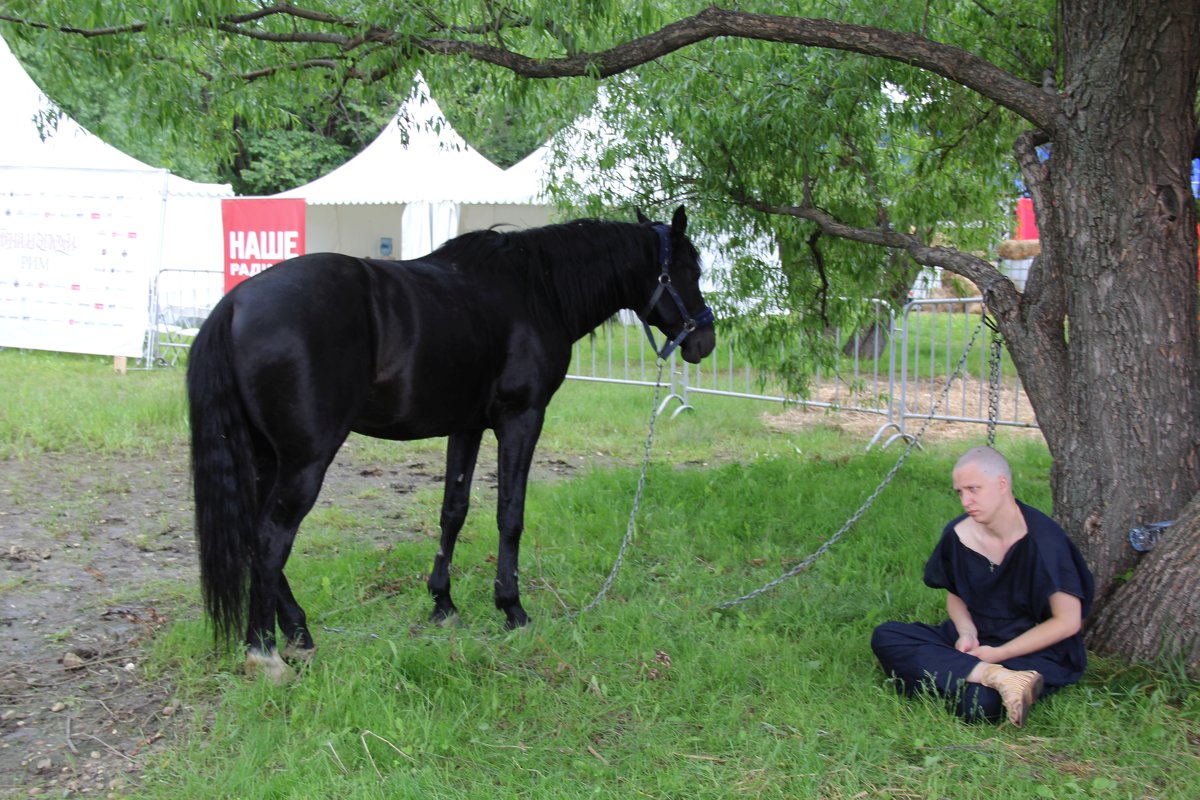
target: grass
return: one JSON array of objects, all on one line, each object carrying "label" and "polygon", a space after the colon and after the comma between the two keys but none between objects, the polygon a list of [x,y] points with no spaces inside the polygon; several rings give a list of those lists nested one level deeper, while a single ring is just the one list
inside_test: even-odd
[{"label": "grass", "polygon": [[[897,450],[863,453],[864,444],[827,429],[784,434],[762,423],[776,405],[707,397],[699,410],[657,422],[652,461],[633,542],[610,591],[594,610],[578,614],[596,595],[613,564],[628,519],[651,405],[649,390],[569,382],[552,403],[539,451],[582,465],[569,479],[531,483],[522,553],[522,596],[535,624],[510,634],[492,605],[494,517],[486,502],[476,502],[456,555],[454,577],[460,624],[443,629],[425,624],[431,605],[422,583],[434,553],[438,492],[413,494],[405,524],[417,534],[380,550],[361,529],[395,526],[384,505],[325,506],[307,518],[288,572],[318,636],[318,657],[297,681],[282,688],[243,679],[237,654],[214,652],[192,587],[174,622],[156,641],[148,671],[170,676],[192,718],[183,741],[150,759],[137,797],[168,798],[444,798],[722,797],[1189,798],[1200,796],[1200,687],[1177,672],[1095,658],[1083,682],[1035,707],[1027,729],[959,723],[934,703],[901,700],[887,685],[867,645],[872,627],[887,619],[941,619],[943,597],[922,585],[920,571],[944,521],[958,511],[947,474],[962,445],[933,444],[915,453],[859,523],[808,570],[753,600],[721,613],[714,606],[765,584],[817,549],[867,497],[896,460]],[[115,452],[181,443],[178,373],[138,373],[123,377],[134,418],[147,419],[144,439],[99,435],[103,424],[85,420],[67,426],[49,410],[6,409],[4,418],[45,420],[57,434],[0,431],[12,449],[101,443]],[[108,404],[85,395],[115,391],[101,366],[82,359],[40,356],[24,363],[30,379],[52,394],[78,382],[83,414]],[[999,432],[1022,499],[1047,508],[1050,459],[1042,445]],[[348,455],[374,461],[418,455],[440,470],[442,442],[394,444],[355,438]],[[0,379],[13,368],[13,354],[0,352]]]},{"label": "grass", "polygon": [[[469,524],[455,562],[460,625],[445,630],[424,624],[429,605],[421,584],[434,542],[399,542],[387,553],[369,549],[296,561],[294,586],[300,586],[321,632],[317,660],[296,683],[281,689],[239,678],[236,656],[213,656],[200,622],[179,623],[158,645],[159,667],[183,674],[182,688],[203,711],[186,746],[154,765],[143,793],[155,797],[680,797],[1190,797],[1200,786],[1192,744],[1200,704],[1191,684],[1159,672],[1096,660],[1084,683],[1038,706],[1027,729],[957,723],[935,704],[903,701],[886,685],[866,644],[872,627],[887,618],[940,618],[941,596],[921,586],[918,572],[942,520],[954,510],[944,482],[952,453],[920,455],[846,539],[805,572],[763,597],[722,614],[713,605],[762,584],[814,550],[888,467],[892,456],[879,454],[832,460],[790,455],[688,470],[665,464],[651,470],[638,535],[610,593],[592,612],[574,615],[592,599],[613,561],[636,476],[634,468],[595,469],[574,480],[532,487],[522,581],[534,626],[507,634],[490,602],[492,535],[487,514]],[[1045,459],[1028,453],[1020,469],[1035,502],[1044,502]]]},{"label": "grass", "polygon": [[5,395],[0,407],[0,459],[38,452],[75,451],[100,453],[151,454],[183,441],[187,430],[187,408],[181,385],[181,371],[161,370],[116,375],[111,358],[0,349],[0,382]]}]

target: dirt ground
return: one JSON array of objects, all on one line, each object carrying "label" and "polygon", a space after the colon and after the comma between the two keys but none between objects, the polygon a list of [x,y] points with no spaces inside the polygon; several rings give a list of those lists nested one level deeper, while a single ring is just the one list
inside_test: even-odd
[{"label": "dirt ground", "polygon": [[[135,794],[147,758],[178,736],[191,709],[181,708],[170,677],[149,678],[141,666],[151,639],[177,614],[199,615],[199,610],[180,600],[180,583],[197,580],[187,455],[183,450],[151,458],[98,458],[85,454],[48,454],[0,463],[0,797],[126,797]],[[371,465],[343,453],[331,468],[318,504],[351,504],[370,487],[369,498],[390,489],[395,495],[368,501],[403,504],[403,495],[419,487],[442,484],[440,459]],[[556,457],[537,458],[534,480],[566,474],[578,467]],[[494,467],[482,453],[475,484],[484,488],[495,483]]]},{"label": "dirt ground", "polygon": [[[911,389],[906,403],[910,416],[905,422],[905,435],[929,442],[977,440],[976,444],[983,444],[987,429],[981,424],[926,419],[932,408],[940,416],[982,416],[987,410],[980,405],[987,396],[987,386],[972,377],[959,378],[947,392],[947,381],[940,377],[932,381],[926,380]],[[787,432],[822,426],[839,431],[854,439],[886,446],[892,439],[901,446],[907,443],[896,425],[886,426],[886,417],[875,413],[794,406],[781,413],[764,416],[764,423],[778,431]],[[1026,394],[1007,385],[1000,388],[998,402],[1002,418],[1036,425],[1036,417]],[[875,404],[870,397],[826,386],[814,395],[812,400],[871,408]],[[1041,430],[1035,427],[1000,426],[1012,436],[1041,439]]]}]

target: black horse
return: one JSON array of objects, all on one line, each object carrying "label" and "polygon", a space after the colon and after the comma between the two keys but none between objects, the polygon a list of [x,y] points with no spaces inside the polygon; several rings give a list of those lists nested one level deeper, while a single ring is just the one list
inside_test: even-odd
[{"label": "black horse", "polygon": [[638,215],[639,223],[585,220],[514,232],[480,231],[459,236],[424,258],[394,263],[327,253],[295,257],[240,284],[217,304],[192,345],[187,374],[197,535],[204,604],[220,642],[246,632],[247,668],[281,682],[290,672],[275,647],[276,623],[287,641],[283,657],[307,661],[315,647],[303,613],[283,573],[299,524],[315,503],[327,469],[350,432],[400,441],[448,435],[440,546],[428,582],[437,622],[454,615],[449,572],[456,539],[467,514],[472,476],[483,431],[493,429],[498,442],[498,558],[494,600],[512,628],[529,621],[519,599],[517,572],[527,478],[548,403],[567,373],[573,343],[621,309],[632,309],[670,338],[662,354],[677,346],[686,360],[696,364],[715,347],[712,316],[700,292],[698,252],[685,236],[686,214],[680,206],[669,227]]}]

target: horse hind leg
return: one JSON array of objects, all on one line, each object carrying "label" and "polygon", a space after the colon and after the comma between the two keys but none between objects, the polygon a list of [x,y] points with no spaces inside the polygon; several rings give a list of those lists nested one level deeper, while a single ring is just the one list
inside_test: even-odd
[{"label": "horse hind leg", "polygon": [[451,591],[450,569],[456,542],[469,510],[470,492],[475,467],[482,436],[482,430],[453,434],[448,439],[445,482],[440,522],[441,533],[439,546],[427,584],[434,601],[434,607],[430,620],[438,624],[444,624],[456,616],[458,611],[452,600]]},{"label": "horse hind leg", "polygon": [[292,672],[276,648],[275,633],[278,620],[289,644],[296,643],[311,654],[312,648],[303,610],[293,596],[283,572],[301,521],[316,501],[328,462],[322,461],[294,471],[281,468],[276,472],[273,487],[267,495],[252,560],[249,613],[245,670],[252,677],[262,675],[279,685],[291,679]]},{"label": "horse hind leg", "polygon": [[312,660],[315,650],[315,644],[308,629],[305,612],[296,600],[285,575],[281,573],[279,587],[277,594],[277,617],[279,629],[283,634],[286,643],[282,655],[285,662],[306,665]]}]

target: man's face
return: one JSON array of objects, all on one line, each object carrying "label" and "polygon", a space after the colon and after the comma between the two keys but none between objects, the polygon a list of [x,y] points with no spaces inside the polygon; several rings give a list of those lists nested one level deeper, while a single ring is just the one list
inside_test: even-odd
[{"label": "man's face", "polygon": [[1002,506],[1006,496],[1005,491],[1007,481],[1002,477],[988,476],[977,464],[969,463],[955,470],[952,475],[953,486],[966,513],[977,522],[986,526],[994,519],[997,512]]}]

